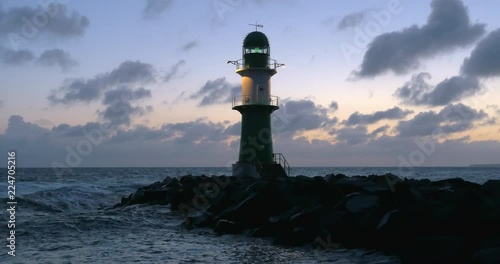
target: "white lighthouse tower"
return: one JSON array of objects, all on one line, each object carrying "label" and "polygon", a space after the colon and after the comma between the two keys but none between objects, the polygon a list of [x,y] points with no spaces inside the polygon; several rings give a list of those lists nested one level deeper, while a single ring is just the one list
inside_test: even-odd
[{"label": "white lighthouse tower", "polygon": [[241,60],[227,62],[236,65],[236,73],[242,77],[242,95],[233,98],[232,109],[240,112],[242,116],[240,146],[239,155],[237,163],[233,164],[233,176],[270,177],[289,175],[289,166],[282,153],[273,153],[273,144],[271,126],[271,115],[275,110],[279,109],[279,97],[271,95],[271,77],[277,73],[277,68],[284,65],[270,58],[270,46],[267,36],[256,29],[263,25],[251,24],[257,28],[248,34],[243,41],[242,56]]}]

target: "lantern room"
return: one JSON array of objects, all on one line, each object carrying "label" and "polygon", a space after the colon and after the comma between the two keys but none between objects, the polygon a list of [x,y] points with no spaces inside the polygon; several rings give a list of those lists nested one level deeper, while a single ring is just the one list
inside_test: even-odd
[{"label": "lantern room", "polygon": [[270,47],[268,39],[264,33],[257,31],[255,31],[248,34],[245,38],[243,44],[243,60],[245,68],[269,68],[270,52]]}]

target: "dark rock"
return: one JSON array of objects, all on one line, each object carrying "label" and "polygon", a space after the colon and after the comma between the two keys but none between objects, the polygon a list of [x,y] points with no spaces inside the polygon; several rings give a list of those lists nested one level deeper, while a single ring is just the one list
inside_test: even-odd
[{"label": "dark rock", "polygon": [[319,205],[308,210],[302,211],[295,214],[290,217],[289,222],[292,226],[308,226],[312,228],[318,228],[319,221],[320,217],[323,207]]},{"label": "dark rock", "polygon": [[236,234],[242,232],[243,229],[242,229],[241,225],[233,221],[225,220],[226,219],[221,219],[215,224],[214,231],[218,234]]},{"label": "dark rock", "polygon": [[419,236],[414,239],[409,239],[410,242],[399,252],[399,254],[403,263],[462,263],[469,257],[464,254],[463,247],[464,243],[462,237],[452,236]]},{"label": "dark rock", "polygon": [[336,174],[338,175],[333,174],[329,174],[325,176],[325,181],[330,184],[336,184],[337,182],[338,181],[342,179],[347,178],[347,176],[343,174]]},{"label": "dark rock", "polygon": [[314,240],[316,236],[311,230],[306,227],[297,227],[293,229],[292,229],[277,237],[274,241],[274,243],[279,245],[286,246],[300,246],[305,244],[314,242]]},{"label": "dark rock", "polygon": [[342,206],[348,212],[354,214],[359,214],[375,208],[379,206],[379,200],[378,196],[370,194],[366,194],[357,192],[345,196],[341,202],[336,207]]},{"label": "dark rock", "polygon": [[472,257],[471,258],[471,263],[484,264],[496,264],[500,263],[500,247],[496,247],[498,248],[489,248],[481,249],[474,253]]},{"label": "dark rock", "polygon": [[324,177],[271,177],[260,179],[245,177],[240,178],[223,176],[184,176],[179,179],[170,177],[141,188],[121,200],[115,207],[137,204],[170,204],[172,210],[179,210],[184,220],[182,225],[189,229],[197,227],[212,227],[217,234],[230,234],[243,233],[252,237],[273,237],[275,242],[282,245],[294,246],[312,243],[316,246],[323,244],[347,247],[361,247],[379,250],[400,256],[403,262],[414,263],[457,263],[464,262],[485,263],[497,263],[500,244],[500,181],[492,180],[482,185],[471,183],[459,178],[436,181],[407,179],[402,179],[392,174],[348,177],[344,175],[330,174]]}]

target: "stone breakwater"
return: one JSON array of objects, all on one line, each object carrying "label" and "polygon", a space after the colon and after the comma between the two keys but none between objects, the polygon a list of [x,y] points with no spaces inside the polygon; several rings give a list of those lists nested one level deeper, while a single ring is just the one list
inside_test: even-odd
[{"label": "stone breakwater", "polygon": [[397,256],[405,263],[443,263],[452,261],[456,263],[500,263],[500,180],[490,180],[482,185],[465,181],[459,178],[438,181],[401,179],[392,174],[348,177],[342,174],[310,177],[301,176],[267,179],[239,178],[228,176],[184,176],[179,179],[168,177],[162,181],[140,188],[128,197],[124,197],[114,208],[138,204],[153,204],[170,205],[171,210],[181,212],[186,228],[209,227],[219,234],[244,234],[251,237],[272,237],[277,244],[291,246],[311,245],[324,248],[333,247],[374,249]]}]

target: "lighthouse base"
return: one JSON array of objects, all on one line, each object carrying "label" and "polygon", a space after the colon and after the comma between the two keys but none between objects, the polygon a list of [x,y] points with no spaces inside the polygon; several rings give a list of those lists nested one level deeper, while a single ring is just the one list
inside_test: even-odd
[{"label": "lighthouse base", "polygon": [[253,163],[246,163],[238,162],[234,164],[232,164],[232,175],[234,176],[241,177],[245,176],[255,178],[260,178],[261,175],[257,169],[256,165]]}]

